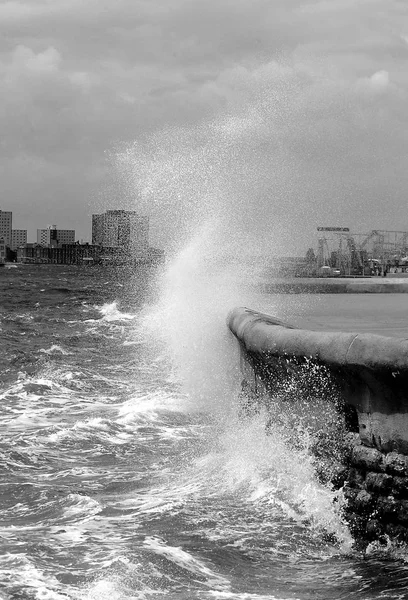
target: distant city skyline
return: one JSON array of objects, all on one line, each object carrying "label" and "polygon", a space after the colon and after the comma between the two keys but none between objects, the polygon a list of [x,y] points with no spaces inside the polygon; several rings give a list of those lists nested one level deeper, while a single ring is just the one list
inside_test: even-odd
[{"label": "distant city skyline", "polygon": [[[60,227],[60,224],[53,221],[50,223],[40,223],[37,228],[33,223],[30,227],[23,223],[22,219],[15,218],[14,213],[13,214],[13,229],[27,229],[27,242],[32,243],[37,242],[37,232],[40,230],[45,230],[51,226],[56,225],[58,229],[71,230],[75,231],[75,241],[79,240],[77,233],[79,229],[86,231],[83,224],[81,226],[79,220],[76,227],[70,228],[63,226]],[[89,222],[89,230],[87,234],[86,239],[84,237],[80,238],[89,242],[91,241],[92,219],[92,216]],[[21,223],[22,227],[16,227],[15,223]],[[70,224],[72,221],[70,218]]]},{"label": "distant city skyline", "polygon": [[140,246],[143,250],[147,249],[149,242],[149,218],[134,211],[126,211],[122,209],[108,209],[104,214],[93,214],[91,218],[90,227],[86,238],[79,239],[76,233],[76,229],[67,229],[54,223],[49,223],[45,226],[36,229],[35,235],[31,238],[27,228],[15,228],[15,216],[13,211],[0,208],[0,238],[5,238],[7,245],[11,244],[13,235],[17,243],[36,243],[48,245],[53,242],[53,232],[58,233],[59,243],[73,243],[77,241],[107,246],[124,245],[130,245],[135,248]]},{"label": "distant city skyline", "polygon": [[[54,229],[62,230],[68,234],[64,234],[64,242],[71,243],[78,240],[75,234],[76,230],[69,230],[66,228],[58,227],[54,222],[35,228],[33,226],[29,227],[16,217],[15,213],[9,209],[0,208],[0,237],[5,237],[8,243],[11,244],[11,232],[15,232],[15,236],[18,241],[19,242],[23,243],[24,231],[26,234],[24,242],[33,243],[50,243],[50,235],[47,236],[47,231]],[[92,234],[90,226],[90,230],[88,234],[89,242]],[[17,227],[15,222],[21,223],[23,227]],[[10,234],[5,233],[9,230]]]}]

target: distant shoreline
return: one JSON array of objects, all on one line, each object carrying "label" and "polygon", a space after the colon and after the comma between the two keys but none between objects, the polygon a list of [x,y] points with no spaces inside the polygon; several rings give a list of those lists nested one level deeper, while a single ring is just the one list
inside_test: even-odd
[{"label": "distant shoreline", "polygon": [[330,293],[339,294],[362,293],[408,293],[408,277],[397,277],[395,276],[379,277],[345,278],[303,278],[279,279],[260,282],[257,287],[264,293],[303,294],[321,294]]}]

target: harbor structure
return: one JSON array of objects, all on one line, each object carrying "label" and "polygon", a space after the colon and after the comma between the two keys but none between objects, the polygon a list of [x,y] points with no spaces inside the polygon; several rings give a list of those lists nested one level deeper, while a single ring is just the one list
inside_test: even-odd
[{"label": "harbor structure", "polygon": [[[408,406],[406,400],[408,373],[408,344],[407,339],[360,332],[318,331],[297,328],[272,316],[242,307],[236,307],[227,316],[227,325],[239,344],[242,394],[243,400],[241,411],[252,415],[265,410],[270,422],[279,422],[283,404],[299,418],[308,432],[308,450],[316,457],[315,473],[321,483],[328,484],[340,493],[335,500],[358,545],[364,548],[377,539],[386,548],[392,541],[395,545],[408,542]],[[294,428],[293,439],[298,441],[298,429]],[[285,417],[285,425],[294,423]]]},{"label": "harbor structure", "polygon": [[392,272],[396,270],[403,272],[408,268],[408,232],[375,229],[367,233],[354,233],[347,227],[318,227],[318,245],[315,265],[317,274],[326,272],[328,274],[334,270],[344,276],[363,276],[378,275]]},{"label": "harbor structure", "polygon": [[58,264],[87,265],[118,266],[122,265],[133,266],[144,264],[153,266],[160,264],[164,261],[164,252],[154,248],[149,248],[143,256],[133,256],[121,248],[115,247],[106,247],[90,244],[64,244],[60,246],[46,246],[35,243],[28,243],[17,248],[16,259],[17,263],[30,264]]},{"label": "harbor structure", "polygon": [[54,245],[46,245],[35,243],[28,243],[18,247],[16,259],[18,263],[31,264],[97,264],[100,260],[101,248],[87,244],[82,245],[77,243],[71,244],[63,244],[58,246]]}]

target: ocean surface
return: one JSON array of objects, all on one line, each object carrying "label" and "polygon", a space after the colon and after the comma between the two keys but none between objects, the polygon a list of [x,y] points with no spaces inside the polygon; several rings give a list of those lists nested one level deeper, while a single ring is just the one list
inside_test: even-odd
[{"label": "ocean surface", "polygon": [[392,335],[406,335],[406,296],[390,294],[305,297],[301,295],[275,297],[249,292],[219,296],[222,285],[179,277],[175,271],[157,280],[151,272],[56,266],[24,266],[0,270],[0,428],[0,599],[54,600],[211,599],[252,600],[403,599],[408,597],[408,549],[372,545],[363,553],[357,551],[342,519],[337,494],[317,481],[306,428],[298,420],[297,444],[290,443],[284,425],[265,427],[265,414],[244,414],[240,411],[237,345],[225,326],[226,308],[243,303],[296,323],[319,328],[374,330]]}]

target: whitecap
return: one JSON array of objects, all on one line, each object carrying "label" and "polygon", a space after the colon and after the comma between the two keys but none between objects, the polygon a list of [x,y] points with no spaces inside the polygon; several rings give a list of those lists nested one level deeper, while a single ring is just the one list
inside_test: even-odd
[{"label": "whitecap", "polygon": [[71,504],[63,509],[63,518],[69,519],[75,517],[76,523],[81,522],[91,519],[102,510],[102,506],[94,499],[88,496],[72,493],[67,496],[65,500],[70,502]]},{"label": "whitecap", "polygon": [[180,547],[170,546],[162,539],[156,536],[151,536],[144,539],[144,546],[155,553],[165,557],[165,558],[183,569],[200,576],[204,576],[206,579],[205,585],[222,590],[229,590],[231,584],[228,579],[217,574],[204,564],[204,562],[194,557]]},{"label": "whitecap", "polygon": [[43,348],[38,351],[49,355],[53,353],[59,353],[63,355],[68,355],[73,354],[63,349],[61,346],[57,345],[52,345],[49,349],[45,349]]},{"label": "whitecap", "polygon": [[223,600],[255,600],[301,600],[292,597],[288,598],[279,597],[268,594],[268,595],[252,593],[236,593],[232,592],[218,591],[214,590],[207,593],[212,598]]},{"label": "whitecap", "polygon": [[153,421],[158,419],[159,413],[163,411],[176,412],[185,412],[187,404],[187,398],[180,394],[173,394],[160,390],[160,391],[144,394],[141,393],[136,395],[122,404],[119,410],[119,422],[128,422],[138,418],[143,414],[147,416]]},{"label": "whitecap", "polygon": [[138,316],[135,314],[125,313],[120,311],[117,306],[117,302],[112,303],[107,303],[100,307],[96,307],[100,312],[103,316],[103,320],[108,321],[114,321],[133,320]]},{"label": "whitecap", "polygon": [[15,589],[19,589],[24,592],[28,592],[30,596],[38,600],[68,600],[69,596],[67,594],[58,592],[61,585],[59,581],[54,576],[48,575],[36,567],[28,558],[25,554],[15,554],[7,553],[0,557],[0,566],[2,577],[2,585],[7,584]]}]

